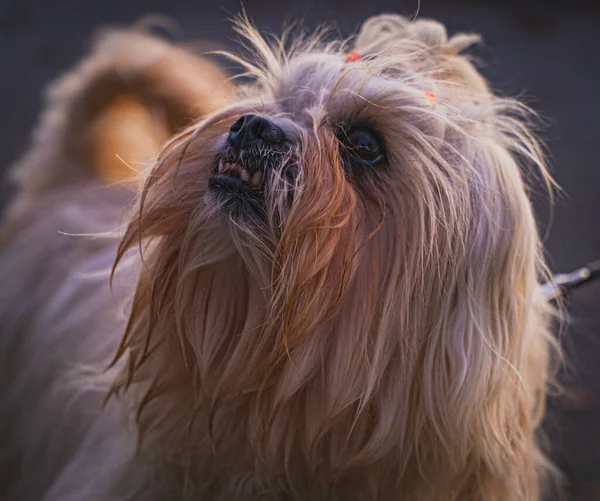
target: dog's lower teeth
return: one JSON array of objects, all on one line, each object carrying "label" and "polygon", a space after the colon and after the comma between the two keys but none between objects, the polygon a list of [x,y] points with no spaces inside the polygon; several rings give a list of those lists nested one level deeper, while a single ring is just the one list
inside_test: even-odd
[{"label": "dog's lower teeth", "polygon": [[255,172],[251,177],[247,170],[240,165],[236,163],[229,162],[225,162],[221,160],[218,165],[218,174],[228,174],[235,177],[239,177],[243,181],[251,184],[255,186],[260,186],[263,180],[263,172],[259,171]]}]

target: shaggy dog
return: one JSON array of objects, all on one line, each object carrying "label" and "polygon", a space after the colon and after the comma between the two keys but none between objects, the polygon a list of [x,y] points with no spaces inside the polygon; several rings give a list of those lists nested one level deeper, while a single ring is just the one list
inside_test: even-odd
[{"label": "shaggy dog", "polygon": [[[21,189],[2,226],[0,269],[0,434],[3,501],[280,500],[538,501],[551,468],[537,444],[537,431],[543,412],[553,344],[549,326],[551,311],[537,287],[546,272],[525,178],[535,171],[551,186],[527,109],[519,102],[494,95],[462,51],[478,40],[473,34],[448,37],[443,24],[388,15],[369,19],[352,40],[337,41],[326,32],[267,41],[244,19],[236,24],[251,54],[229,57],[245,69],[245,83],[234,88],[213,64],[141,33],[106,32],[89,59],[55,85],[30,150],[13,171]],[[116,153],[143,179],[138,196],[131,169],[114,164]],[[134,162],[148,159],[174,133],[149,170]]]}]

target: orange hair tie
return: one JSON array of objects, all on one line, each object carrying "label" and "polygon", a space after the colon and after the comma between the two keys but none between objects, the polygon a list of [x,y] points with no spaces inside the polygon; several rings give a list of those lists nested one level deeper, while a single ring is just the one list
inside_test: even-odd
[{"label": "orange hair tie", "polygon": [[429,100],[432,104],[437,104],[438,102],[437,98],[435,94],[431,92],[425,92],[425,95]]},{"label": "orange hair tie", "polygon": [[360,60],[361,58],[361,54],[358,52],[354,50],[350,52],[349,52],[346,57],[346,62],[356,62]]}]

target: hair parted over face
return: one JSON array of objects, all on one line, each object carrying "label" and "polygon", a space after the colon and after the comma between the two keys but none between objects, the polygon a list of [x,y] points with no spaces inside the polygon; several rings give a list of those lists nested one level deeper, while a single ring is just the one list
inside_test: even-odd
[{"label": "hair parted over face", "polygon": [[[120,256],[140,245],[143,262],[129,323],[117,357],[128,353],[129,360],[115,386],[115,392],[134,395],[142,447],[162,447],[161,460],[186,465],[189,495],[210,494],[219,499],[293,499],[537,500],[547,465],[534,440],[543,409],[550,345],[547,307],[538,295],[538,282],[544,270],[540,243],[522,172],[535,165],[549,184],[540,148],[528,129],[527,110],[516,101],[495,97],[461,51],[477,40],[469,34],[448,38],[443,25],[427,20],[413,22],[393,15],[369,19],[353,41],[336,42],[324,35],[269,42],[245,21],[237,26],[252,48],[250,59],[232,57],[245,68],[253,83],[241,89],[239,99],[179,135],[168,144],[145,183],[139,207],[122,242]],[[353,49],[361,58],[345,59]]]}]

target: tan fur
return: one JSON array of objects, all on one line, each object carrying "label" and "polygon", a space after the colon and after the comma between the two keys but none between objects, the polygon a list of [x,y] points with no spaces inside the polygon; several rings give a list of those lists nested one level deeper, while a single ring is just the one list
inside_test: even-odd
[{"label": "tan fur", "polygon": [[[43,487],[8,482],[14,500],[103,500],[298,500],[539,501],[552,468],[538,446],[536,435],[543,412],[553,344],[549,328],[551,310],[538,291],[546,272],[525,177],[535,168],[551,186],[539,145],[529,127],[529,112],[518,102],[496,97],[460,51],[476,39],[469,35],[448,38],[442,24],[426,20],[412,23],[396,15],[368,20],[354,41],[335,41],[317,36],[269,44],[245,21],[237,26],[253,48],[250,58],[230,57],[243,65],[254,84],[238,89],[240,96],[170,140],[150,172],[117,250],[115,237],[106,236],[81,247],[83,254],[45,259],[31,240],[48,235],[60,222],[70,231],[97,231],[118,218],[108,209],[114,201],[88,203],[70,189],[48,190],[44,200],[30,206],[9,229],[0,269],[5,275],[0,291],[11,298],[0,310],[3,333],[0,353],[13,353],[10,367],[24,371],[3,398],[0,417],[11,431],[3,465],[44,479]],[[274,170],[264,194],[264,217],[228,211],[224,201],[207,188],[218,151],[233,122],[243,113],[260,113],[282,125],[295,148]],[[385,169],[362,172],[346,171],[335,132],[338,123],[372,123],[385,138],[389,161]],[[52,346],[60,344],[71,363],[107,366],[111,349],[117,351],[108,374],[75,377]],[[110,306],[106,275],[99,272],[117,252],[114,301],[126,313],[121,319]],[[55,291],[48,304],[32,293],[35,272],[43,273],[38,288]],[[76,420],[78,434],[59,424],[59,415]],[[106,409],[102,414],[93,406],[111,388]],[[354,48],[362,60],[347,64],[344,54]],[[62,240],[56,236],[43,247],[53,250]],[[65,202],[38,220],[61,196]],[[94,188],[76,188],[104,199]],[[92,217],[81,208],[103,208]],[[27,412],[32,426],[18,420]]]}]

